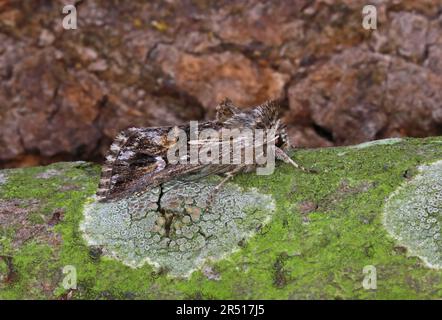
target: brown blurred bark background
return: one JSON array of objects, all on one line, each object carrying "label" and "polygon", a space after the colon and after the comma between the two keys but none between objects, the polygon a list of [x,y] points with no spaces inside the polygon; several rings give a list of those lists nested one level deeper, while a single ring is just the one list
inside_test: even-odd
[{"label": "brown blurred bark background", "polygon": [[[240,107],[253,106],[271,98],[281,98],[292,141],[298,146],[313,147],[351,144],[381,138],[403,136],[425,136],[442,134],[442,1],[419,0],[389,1],[318,0],[274,1],[205,1],[201,0],[167,1],[122,1],[114,0],[52,1],[48,0],[16,1],[0,0],[0,167],[29,166],[63,160],[100,160],[117,132],[129,126],[159,126],[212,118],[217,102],[227,95]],[[362,26],[362,7],[367,4],[375,4],[378,12],[378,30],[365,30]],[[76,4],[78,16],[78,30],[62,29],[62,7],[67,4]]]}]

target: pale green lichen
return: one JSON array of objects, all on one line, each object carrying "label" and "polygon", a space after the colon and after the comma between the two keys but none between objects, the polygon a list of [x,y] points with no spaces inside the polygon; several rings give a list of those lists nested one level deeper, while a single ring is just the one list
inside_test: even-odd
[{"label": "pale green lichen", "polygon": [[122,200],[107,202],[92,202],[85,208],[84,219],[81,228],[89,245],[100,246],[106,254],[115,258],[132,267],[141,267],[146,261],[155,267],[167,270],[170,275],[184,277],[188,276],[195,270],[202,266],[206,260],[219,260],[239,248],[238,243],[250,237],[259,227],[268,222],[276,207],[271,196],[261,194],[254,190],[243,192],[239,187],[232,185],[227,186],[215,196],[211,205],[207,206],[208,198],[215,185],[205,182],[183,181],[175,181],[158,188]]},{"label": "pale green lichen", "polygon": [[[388,139],[383,139],[370,141],[347,147],[350,149],[363,149],[375,146],[382,145],[394,145],[404,140],[401,138],[386,138]],[[348,153],[348,151],[344,151],[346,152],[342,152],[338,153],[338,156],[342,156]]]},{"label": "pale green lichen", "polygon": [[404,140],[401,138],[389,138],[387,139],[383,139],[370,141],[362,143],[352,146],[349,147],[351,148],[358,149],[362,149],[374,146],[381,145],[392,145],[400,142]]},{"label": "pale green lichen", "polygon": [[384,223],[387,229],[400,243],[408,248],[411,254],[419,257],[430,267],[442,269],[442,242],[441,235],[442,213],[442,161],[438,161],[432,164],[419,167],[420,173],[410,181],[402,186],[390,196],[385,206]]},{"label": "pale green lichen", "polygon": [[0,173],[0,185],[2,185],[6,183],[7,181],[7,175],[4,173]]},{"label": "pale green lichen", "polygon": [[37,174],[36,175],[35,177],[39,179],[48,179],[53,178],[59,176],[63,174],[63,171],[55,169],[49,169],[45,171]]}]

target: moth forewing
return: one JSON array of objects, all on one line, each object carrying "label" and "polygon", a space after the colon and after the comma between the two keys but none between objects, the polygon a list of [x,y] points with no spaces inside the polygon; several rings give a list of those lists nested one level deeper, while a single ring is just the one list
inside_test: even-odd
[{"label": "moth forewing", "polygon": [[255,161],[257,165],[257,175],[269,175],[273,173],[275,166],[275,140],[277,127],[275,126],[271,128],[264,130],[259,130],[255,131]]},{"label": "moth forewing", "polygon": [[183,164],[187,164],[188,160],[188,146],[187,135],[184,130],[177,127],[173,127],[169,132],[167,136],[168,141],[170,141],[170,146],[167,150],[167,159],[169,164],[174,165],[179,163]]},{"label": "moth forewing", "polygon": [[[189,151],[190,164],[198,164],[198,158],[199,148],[198,144],[192,143],[188,145],[190,146]],[[198,141],[198,121],[190,121],[189,132],[189,140],[192,141]]]},{"label": "moth forewing", "polygon": [[236,128],[222,128],[221,130],[222,150],[222,163],[225,164],[229,163],[232,164],[241,164],[241,160],[242,146],[241,139],[242,137],[240,129]]},{"label": "moth forewing", "polygon": [[219,138],[220,140],[219,132],[214,129],[206,129],[201,132],[199,140],[200,141],[199,158],[200,163],[208,165],[209,164],[215,165],[220,164],[220,143]]},{"label": "moth forewing", "polygon": [[247,165],[251,165],[255,164],[254,161],[254,134],[253,130],[249,128],[246,128],[241,131],[241,136],[240,141],[236,142],[241,145],[241,153],[243,157],[241,160],[241,163]]},{"label": "moth forewing", "polygon": [[[195,121],[190,121],[189,125],[169,127],[147,128],[133,128],[123,131],[115,140],[111,146],[102,171],[102,176],[97,196],[101,199],[107,200],[126,196],[152,188],[170,180],[196,174],[202,176],[224,173],[228,175],[221,184],[238,172],[249,171],[256,168],[258,174],[269,174],[273,172],[275,157],[300,168],[283,150],[275,146],[276,141],[287,141],[287,135],[278,118],[278,104],[274,101],[268,102],[249,111],[243,111],[235,106],[230,100],[226,99],[217,108],[217,120],[199,123]],[[201,127],[203,134],[198,133]]]}]

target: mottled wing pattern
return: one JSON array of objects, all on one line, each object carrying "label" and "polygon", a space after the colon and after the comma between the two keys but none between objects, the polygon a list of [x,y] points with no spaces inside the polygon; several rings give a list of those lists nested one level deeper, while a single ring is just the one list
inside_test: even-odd
[{"label": "mottled wing pattern", "polygon": [[[208,165],[194,164],[172,164],[168,162],[167,156],[167,152],[170,146],[176,142],[167,138],[169,132],[175,128],[179,128],[188,132],[188,126],[182,126],[180,127],[136,128],[130,128],[120,133],[115,139],[111,146],[102,169],[100,181],[97,196],[101,201],[123,197],[140,191],[147,190],[174,178],[180,178],[187,175],[198,172],[205,176],[227,170],[221,166],[217,167]],[[215,125],[210,123],[202,123],[202,128],[207,127],[211,127]]]},{"label": "mottled wing pattern", "polygon": [[[167,159],[167,150],[176,142],[168,140],[168,133],[175,128],[184,129],[189,139],[189,126],[179,126],[177,127],[140,128],[130,128],[120,133],[115,139],[111,146],[103,166],[97,197],[101,200],[105,200],[123,197],[134,193],[152,188],[172,179],[181,178],[190,174],[197,174],[196,177],[202,177],[212,174],[226,173],[235,170],[239,172],[237,165],[207,164],[170,164]],[[198,124],[200,130],[207,128],[218,130],[222,128],[251,128],[269,128],[279,123],[278,117],[279,103],[272,101],[268,102],[249,111],[243,111],[235,106],[230,99],[226,99],[217,106],[216,120]],[[206,143],[226,143],[226,141],[217,140],[208,142],[202,141],[196,141],[200,148]],[[247,166],[241,166],[242,171],[249,171]],[[188,139],[187,143],[193,143]]]},{"label": "mottled wing pattern", "polygon": [[[111,146],[102,169],[101,177],[97,193],[98,199],[105,199],[115,197],[126,192],[136,191],[135,188],[137,180],[141,179],[146,180],[166,168],[167,164],[166,154],[170,141],[167,140],[167,134],[173,127],[161,127],[157,128],[130,128],[120,133],[115,139]],[[149,188],[149,185],[144,186]]]},{"label": "mottled wing pattern", "polygon": [[225,119],[223,123],[225,127],[232,128],[240,128],[263,129],[269,129],[277,123],[279,116],[279,101],[273,100],[260,105],[255,108],[251,110],[245,111],[240,111],[233,113],[231,117]]},{"label": "mottled wing pattern", "polygon": [[[142,153],[138,148],[140,142],[141,130],[136,128],[130,128],[120,133],[115,139],[109,149],[105,162],[102,167],[101,177],[97,194],[98,198],[105,198],[109,196],[114,189],[121,187],[130,182],[132,177],[141,170],[153,172],[162,163],[160,159],[154,156],[154,151],[142,157]],[[152,148],[147,147],[146,153]]]}]

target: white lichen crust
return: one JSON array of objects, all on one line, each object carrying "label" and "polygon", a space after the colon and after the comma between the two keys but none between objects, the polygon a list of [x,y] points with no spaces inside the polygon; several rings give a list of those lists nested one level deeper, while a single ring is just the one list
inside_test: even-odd
[{"label": "white lichen crust", "polygon": [[401,138],[386,138],[388,139],[383,139],[370,141],[351,146],[346,147],[346,151],[345,151],[338,153],[338,156],[343,156],[349,153],[348,149],[357,149],[359,150],[368,148],[381,145],[393,145],[403,141],[403,139]]},{"label": "white lichen crust", "polygon": [[383,139],[370,141],[362,143],[352,146],[349,147],[351,148],[358,149],[362,149],[379,145],[394,145],[404,140],[401,138],[386,138],[388,139]]},{"label": "white lichen crust", "polygon": [[439,269],[442,268],[442,242],[441,235],[442,213],[442,160],[432,164],[419,167],[420,173],[410,181],[402,186],[390,196],[385,205],[384,218],[384,223],[387,229],[400,243],[408,248],[411,254],[419,257],[430,267]]},{"label": "white lichen crust", "polygon": [[6,173],[0,173],[0,185],[6,184],[7,180],[7,176]]},{"label": "white lichen crust", "polygon": [[80,227],[89,245],[100,246],[104,253],[115,258],[132,267],[141,267],[146,261],[157,268],[162,268],[173,276],[186,277],[203,265],[206,260],[218,260],[233,252],[239,248],[238,243],[254,234],[258,228],[268,222],[275,210],[275,205],[271,196],[261,194],[254,190],[245,191],[234,185],[229,184],[216,194],[211,205],[207,206],[209,195],[215,186],[207,182],[175,181],[141,194],[122,200],[101,203],[94,201],[87,205],[84,212],[84,219]]}]

